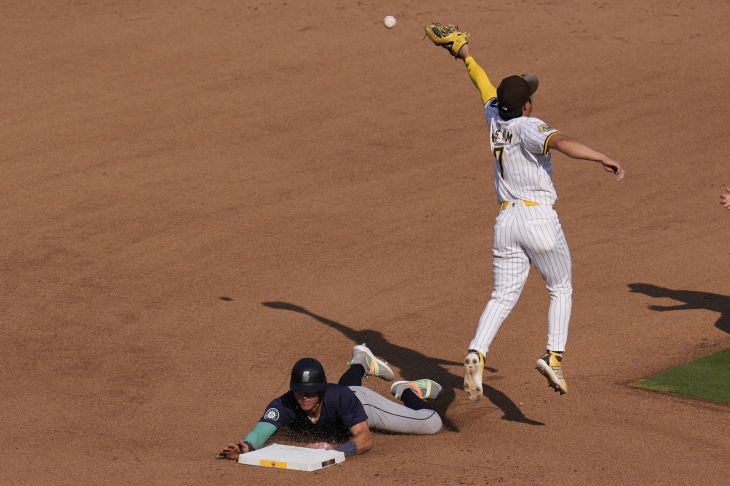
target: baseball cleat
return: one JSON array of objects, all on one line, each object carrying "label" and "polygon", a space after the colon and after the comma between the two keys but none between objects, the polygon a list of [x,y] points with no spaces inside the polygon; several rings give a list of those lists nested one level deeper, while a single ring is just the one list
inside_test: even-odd
[{"label": "baseball cleat", "polygon": [[386,362],[376,358],[369,348],[364,344],[354,346],[352,353],[352,358],[348,365],[356,364],[360,364],[365,368],[366,376],[373,376],[378,377],[386,381],[393,381],[394,377],[394,373],[392,369]]},{"label": "baseball cleat", "polygon": [[464,389],[471,400],[475,402],[479,402],[483,395],[482,377],[485,365],[485,356],[480,352],[476,350],[470,349],[464,361]]},{"label": "baseball cleat", "polygon": [[567,384],[562,373],[562,353],[554,352],[548,350],[544,356],[537,360],[536,368],[541,374],[547,378],[549,386],[562,395],[567,393]]},{"label": "baseball cleat", "polygon": [[421,379],[414,381],[395,381],[391,387],[391,392],[396,399],[401,399],[403,392],[407,389],[412,389],[420,399],[435,399],[443,395],[443,388],[437,383],[429,379]]}]

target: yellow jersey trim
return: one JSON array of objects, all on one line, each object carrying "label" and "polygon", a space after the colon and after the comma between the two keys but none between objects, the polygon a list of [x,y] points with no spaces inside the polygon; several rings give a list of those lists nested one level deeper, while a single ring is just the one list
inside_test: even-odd
[{"label": "yellow jersey trim", "polygon": [[543,155],[546,156],[547,156],[549,149],[548,145],[550,138],[554,135],[561,132],[558,131],[556,131],[552,133],[546,138],[544,145]]}]

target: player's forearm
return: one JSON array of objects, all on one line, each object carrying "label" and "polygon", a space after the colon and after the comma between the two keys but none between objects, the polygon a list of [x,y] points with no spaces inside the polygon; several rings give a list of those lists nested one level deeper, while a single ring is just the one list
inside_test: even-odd
[{"label": "player's forearm", "polygon": [[548,141],[549,148],[554,149],[572,158],[588,160],[597,162],[601,162],[607,158],[605,155],[576,140],[556,132]]},{"label": "player's forearm", "polygon": [[[495,88],[489,79],[486,73],[476,62],[473,58],[474,57],[468,56],[468,50],[465,54],[467,55],[464,59],[470,78],[479,91],[482,99],[483,104],[485,104],[497,95]],[[467,48],[467,46],[463,46],[462,51]]]},{"label": "player's forearm", "polygon": [[261,448],[272,435],[276,432],[277,428],[275,425],[267,422],[258,422],[254,429],[243,439],[244,443],[251,444],[256,449]]},{"label": "player's forearm", "polygon": [[361,454],[369,451],[372,446],[372,436],[369,430],[355,434],[351,439],[350,442],[354,443],[357,447],[357,454]]}]

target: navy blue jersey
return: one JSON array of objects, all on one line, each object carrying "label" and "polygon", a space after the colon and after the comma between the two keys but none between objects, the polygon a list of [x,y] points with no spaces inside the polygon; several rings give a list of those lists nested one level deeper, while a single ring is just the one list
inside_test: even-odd
[{"label": "navy blue jersey", "polygon": [[260,421],[272,424],[278,428],[286,426],[293,431],[309,437],[319,437],[332,440],[348,438],[350,428],[368,419],[362,404],[348,387],[334,384],[327,384],[319,420],[313,424],[301,409],[296,401],[294,394],[291,390],[270,403]]}]

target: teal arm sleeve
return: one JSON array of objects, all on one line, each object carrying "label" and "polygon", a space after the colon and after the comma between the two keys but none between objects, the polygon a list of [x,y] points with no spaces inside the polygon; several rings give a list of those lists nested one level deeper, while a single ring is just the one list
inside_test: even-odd
[{"label": "teal arm sleeve", "polygon": [[266,441],[277,431],[277,427],[271,423],[265,422],[258,422],[254,429],[244,438],[244,442],[250,442],[257,449],[261,448]]}]

